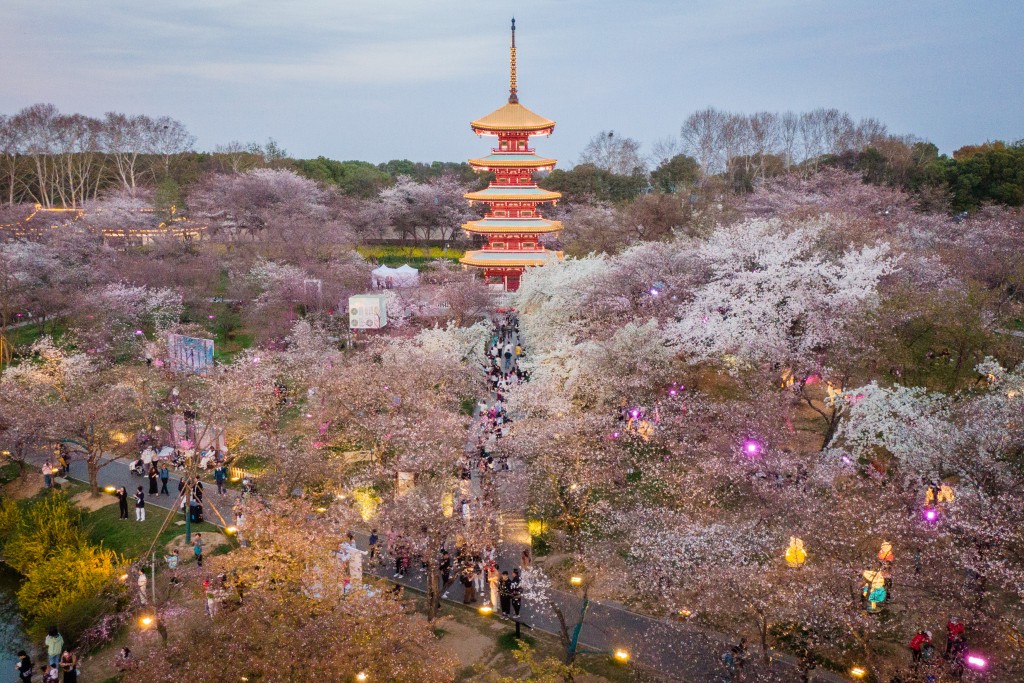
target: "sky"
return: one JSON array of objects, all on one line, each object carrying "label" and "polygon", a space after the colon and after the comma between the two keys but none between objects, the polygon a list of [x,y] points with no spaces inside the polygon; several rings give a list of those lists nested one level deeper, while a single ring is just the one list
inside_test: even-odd
[{"label": "sky", "polygon": [[223,143],[275,140],[293,156],[380,161],[397,158],[456,161],[483,154],[493,140],[474,137],[467,124],[507,101],[509,18],[516,14],[520,103],[558,123],[552,138],[536,140],[538,151],[572,165],[589,139],[603,129],[639,139],[649,151],[654,140],[676,136],[687,114],[709,106],[737,112],[804,110],[828,106],[885,122],[891,131],[931,140],[947,153],[967,144],[1024,138],[1024,4],[1021,0],[524,0],[502,3],[462,0],[165,0],[0,0],[0,113],[11,114],[36,102],[51,102],[64,111],[100,116],[107,111],[172,116],[187,125],[203,151]]}]

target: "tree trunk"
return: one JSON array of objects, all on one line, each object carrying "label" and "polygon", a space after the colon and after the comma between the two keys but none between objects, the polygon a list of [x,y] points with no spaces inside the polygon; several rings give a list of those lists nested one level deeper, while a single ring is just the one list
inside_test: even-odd
[{"label": "tree trunk", "polygon": [[432,623],[437,618],[440,608],[440,600],[442,589],[440,585],[441,581],[439,568],[430,562],[427,567],[427,614],[428,622]]},{"label": "tree trunk", "polygon": [[91,455],[87,459],[88,475],[91,495],[95,496],[99,496],[98,473],[100,468],[99,461],[99,456],[95,457]]}]

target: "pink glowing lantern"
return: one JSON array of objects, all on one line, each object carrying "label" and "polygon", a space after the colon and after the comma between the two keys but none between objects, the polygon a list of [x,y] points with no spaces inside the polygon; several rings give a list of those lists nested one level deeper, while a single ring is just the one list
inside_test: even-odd
[{"label": "pink glowing lantern", "polygon": [[679,393],[678,392],[675,388],[671,388],[668,392],[670,396],[675,396]]},{"label": "pink glowing lantern", "polygon": [[143,330],[139,329],[136,329],[134,333],[136,337],[137,336],[140,336],[144,334]]},{"label": "pink glowing lantern", "polygon": [[924,520],[930,523],[937,522],[939,517],[939,513],[937,509],[932,507],[928,507],[923,510],[923,516]]},{"label": "pink glowing lantern", "polygon": [[974,669],[981,670],[987,667],[987,660],[979,656],[975,655],[968,655],[966,658],[967,665]]},{"label": "pink glowing lantern", "polygon": [[640,411],[636,409],[633,409],[630,414],[634,419],[639,417],[640,413]]},{"label": "pink glowing lantern", "polygon": [[746,456],[751,457],[757,457],[762,453],[763,447],[761,443],[755,439],[748,439],[743,442],[743,451]]},{"label": "pink glowing lantern", "polygon": [[657,296],[659,295],[659,291],[655,288],[652,288],[649,290],[651,295],[656,297]]},{"label": "pink glowing lantern", "polygon": [[208,314],[208,319],[214,319],[215,317],[215,315],[211,314],[209,316]]},{"label": "pink glowing lantern", "polygon": [[615,432],[612,434],[612,438],[615,439],[619,438],[620,436],[620,432]]}]

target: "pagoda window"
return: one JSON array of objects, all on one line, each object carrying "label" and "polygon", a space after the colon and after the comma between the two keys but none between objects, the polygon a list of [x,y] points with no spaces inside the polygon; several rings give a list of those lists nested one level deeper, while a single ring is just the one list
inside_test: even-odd
[{"label": "pagoda window", "polygon": [[490,244],[490,248],[495,249],[504,249],[506,246],[504,242],[493,242],[491,243]]},{"label": "pagoda window", "polygon": [[532,242],[526,242],[522,243],[522,248],[525,249],[535,249],[536,247],[536,243]]},{"label": "pagoda window", "polygon": [[521,217],[533,217],[535,213],[531,210],[525,210],[520,213]]},{"label": "pagoda window", "polygon": [[500,149],[504,151],[508,151],[508,141],[502,140],[500,143]]},{"label": "pagoda window", "polygon": [[496,210],[492,213],[494,217],[505,217],[508,215],[507,211],[503,210]]},{"label": "pagoda window", "polygon": [[525,150],[526,148],[526,141],[524,140],[519,140],[517,146],[517,150]]}]

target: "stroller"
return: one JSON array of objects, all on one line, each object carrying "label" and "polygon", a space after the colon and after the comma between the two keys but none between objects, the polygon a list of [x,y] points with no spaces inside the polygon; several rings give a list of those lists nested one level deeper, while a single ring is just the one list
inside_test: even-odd
[{"label": "stroller", "polygon": [[139,476],[146,476],[146,470],[145,466],[141,457],[131,463],[130,467],[130,471],[132,475]]}]

